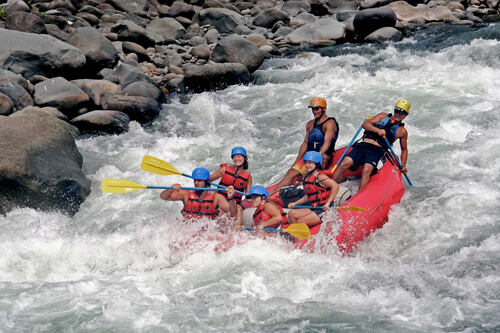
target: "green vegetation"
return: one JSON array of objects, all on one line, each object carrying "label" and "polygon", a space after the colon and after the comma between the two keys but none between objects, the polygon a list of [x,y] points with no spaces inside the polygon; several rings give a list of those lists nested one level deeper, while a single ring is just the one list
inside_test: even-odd
[{"label": "green vegetation", "polygon": [[0,4],[0,20],[1,20],[5,21],[6,17],[6,15],[5,10],[6,6],[1,6]]}]

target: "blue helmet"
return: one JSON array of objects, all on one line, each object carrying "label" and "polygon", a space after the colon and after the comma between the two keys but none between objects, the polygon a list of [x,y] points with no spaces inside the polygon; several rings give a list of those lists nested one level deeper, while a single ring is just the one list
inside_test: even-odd
[{"label": "blue helmet", "polygon": [[240,154],[238,155],[243,155],[244,157],[248,157],[247,156],[246,150],[242,147],[234,147],[231,152],[231,158],[235,155]]},{"label": "blue helmet", "polygon": [[197,168],[193,170],[192,174],[192,178],[195,180],[202,180],[209,181],[210,179],[210,173],[208,169],[204,168]]},{"label": "blue helmet", "polygon": [[308,151],[304,156],[303,160],[306,161],[311,161],[315,163],[322,163],[323,161],[323,159],[321,153],[314,151]]},{"label": "blue helmet", "polygon": [[270,196],[269,195],[268,191],[264,186],[256,185],[257,186],[252,186],[249,191],[249,196],[256,195],[265,196],[266,198]]},{"label": "blue helmet", "polygon": [[308,141],[312,142],[319,143],[323,144],[324,140],[324,136],[322,132],[318,129],[316,128],[309,133],[308,137]]}]

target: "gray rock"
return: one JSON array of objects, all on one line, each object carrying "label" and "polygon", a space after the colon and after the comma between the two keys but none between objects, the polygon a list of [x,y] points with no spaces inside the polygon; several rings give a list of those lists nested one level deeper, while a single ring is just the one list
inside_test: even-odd
[{"label": "gray rock", "polygon": [[113,110],[120,111],[127,114],[130,118],[130,120],[134,120],[142,124],[148,124],[158,116],[163,106],[159,102],[152,98],[137,96],[113,95],[109,95],[105,97],[107,105],[106,110]]},{"label": "gray rock", "polygon": [[218,42],[219,36],[219,32],[215,29],[210,29],[205,33],[204,38],[206,38],[208,44],[214,44]]},{"label": "gray rock", "polygon": [[133,82],[138,81],[145,81],[154,84],[154,81],[146,74],[140,70],[128,64],[123,63],[118,65],[115,69],[115,74],[119,81],[122,86],[125,86]]},{"label": "gray rock", "polygon": [[27,92],[31,92],[33,91],[33,87],[30,82],[25,79],[20,75],[7,70],[1,70],[0,73],[0,82],[14,82],[22,86]]},{"label": "gray rock", "polygon": [[156,36],[151,36],[145,29],[133,22],[129,20],[119,20],[115,26],[111,28],[111,31],[117,34],[119,40],[126,41],[131,41],[141,45],[146,48],[154,45],[156,41]]},{"label": "gray rock", "polygon": [[100,31],[92,27],[77,28],[73,33],[72,32],[66,42],[80,49],[85,54],[87,63],[86,69],[91,72],[95,73],[104,68],[111,68],[115,66],[118,60],[118,52],[110,41],[105,37],[104,37]]},{"label": "gray rock", "polygon": [[211,52],[210,48],[206,45],[198,45],[200,46],[193,47],[191,51],[191,54],[197,57],[197,58],[209,60],[211,56]]},{"label": "gray rock", "polygon": [[15,30],[30,33],[41,34],[46,32],[45,23],[41,18],[36,15],[29,13],[19,11],[11,14],[6,17],[5,27],[11,30]]},{"label": "gray rock", "polygon": [[378,43],[380,44],[384,42],[389,41],[395,42],[400,41],[404,38],[403,37],[402,33],[398,30],[392,27],[384,27],[379,29],[378,29],[370,34],[365,38],[365,41],[373,43]]},{"label": "gray rock", "polygon": [[72,81],[72,83],[78,86],[89,96],[89,98],[93,103],[96,106],[106,107],[107,106],[102,104],[106,101],[101,97],[108,95],[121,94],[121,86],[106,80],[82,80],[81,87],[76,82]]},{"label": "gray rock", "polygon": [[18,207],[28,207],[45,211],[58,211],[72,216],[77,212],[81,204],[90,193],[90,182],[85,176],[81,169],[82,163],[82,157],[78,151],[73,136],[64,128],[64,122],[54,117],[42,112],[37,116],[23,116],[21,111],[16,115],[0,118],[0,150],[2,154],[0,161],[0,213],[4,214]]},{"label": "gray rock", "polygon": [[239,63],[217,63],[213,64],[208,64],[201,66],[189,66],[186,70],[184,79],[184,83],[186,90],[194,92],[212,91],[222,89],[235,84],[246,84],[250,83],[251,79],[250,73],[246,67]]},{"label": "gray rock", "polygon": [[155,42],[160,44],[165,43],[171,43],[182,37],[186,32],[186,31],[182,24],[173,18],[156,18],[147,26],[146,30],[155,38]]},{"label": "gray rock", "polygon": [[106,134],[120,134],[128,131],[130,119],[128,115],[122,112],[106,110],[94,110],[72,119],[70,123],[78,128],[82,134],[95,134],[99,135]]},{"label": "gray rock", "polygon": [[363,39],[368,35],[373,32],[383,27],[395,27],[397,19],[395,12],[390,8],[374,8],[370,9],[366,9],[358,12],[355,16],[353,22],[356,34]]},{"label": "gray rock", "polygon": [[75,76],[81,68],[86,64],[86,59],[84,54],[80,49],[47,35],[40,35],[2,29],[0,29],[0,62],[0,67],[10,70],[27,78],[37,74],[45,76],[54,75],[60,75],[70,76],[75,72]]},{"label": "gray rock", "polygon": [[78,109],[86,105],[89,100],[89,96],[82,90],[62,77],[57,77],[39,83],[35,85],[34,99],[35,105],[42,107],[46,106],[55,107],[71,119],[77,113]]},{"label": "gray rock", "polygon": [[28,106],[33,106],[34,104],[33,100],[30,94],[20,85],[15,82],[3,81],[0,84],[0,92],[9,97],[14,104],[14,108],[13,112],[21,110]]},{"label": "gray rock", "polygon": [[6,95],[0,92],[0,115],[5,116],[11,114],[14,108],[14,104],[12,100]]},{"label": "gray rock", "polygon": [[138,59],[139,62],[150,61],[150,58],[146,50],[140,45],[133,42],[128,41],[124,41],[122,45],[122,49],[125,54],[134,53],[137,55]]},{"label": "gray rock", "polygon": [[271,28],[276,22],[281,21],[288,25],[290,21],[290,18],[288,14],[275,8],[271,8],[260,12],[256,15],[253,21],[254,25],[267,28]]},{"label": "gray rock", "polygon": [[264,59],[264,53],[255,45],[241,36],[237,35],[231,35],[221,39],[212,52],[212,59],[214,62],[225,63],[240,63],[244,65],[251,74],[260,67]]},{"label": "gray rock", "polygon": [[283,3],[282,10],[287,13],[291,16],[295,16],[302,12],[307,12],[308,14],[311,10],[311,7],[309,3],[303,1],[293,0],[292,1],[288,1]]},{"label": "gray rock", "polygon": [[140,96],[150,98],[152,98],[161,103],[164,99],[164,95],[160,88],[150,83],[142,81],[137,81],[139,82],[134,82],[124,87],[121,94],[131,96]]},{"label": "gray rock", "polygon": [[303,42],[307,42],[321,40],[337,40],[343,38],[345,34],[345,24],[334,19],[330,18],[323,18],[319,19],[313,23],[302,26],[286,36],[284,40],[286,43],[295,44],[299,44]]},{"label": "gray rock", "polygon": [[108,2],[116,8],[122,11],[130,13],[141,12],[147,11],[149,7],[148,1],[144,0],[108,0]]},{"label": "gray rock", "polygon": [[193,17],[193,22],[199,24],[200,26],[209,25],[213,27],[220,33],[232,33],[235,28],[239,25],[245,25],[245,21],[244,17],[237,13],[231,10],[223,8],[210,8],[206,9],[203,9]]}]

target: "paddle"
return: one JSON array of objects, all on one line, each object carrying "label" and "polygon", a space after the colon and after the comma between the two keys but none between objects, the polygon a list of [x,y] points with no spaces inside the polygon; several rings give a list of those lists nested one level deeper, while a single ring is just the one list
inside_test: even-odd
[{"label": "paddle", "polygon": [[[296,238],[304,239],[308,240],[311,235],[311,233],[309,228],[306,224],[300,223],[296,223],[298,224],[292,224],[288,227],[286,229],[264,228],[262,229],[263,231],[278,232],[288,233]],[[257,228],[252,228],[246,227],[243,229],[248,230],[256,231],[259,229]]]},{"label": "paddle", "polygon": [[[400,170],[404,169],[403,168],[397,156],[394,152],[389,142],[385,136],[383,137],[392,155],[392,156],[396,161],[398,165]],[[413,186],[409,178],[406,174],[403,174],[408,182],[409,185],[412,186]]]},{"label": "paddle", "polygon": [[[146,171],[162,175],[181,175],[192,179],[192,176],[181,172],[174,168],[171,164],[167,162],[149,155],[145,155],[141,163],[141,168]],[[211,185],[219,187],[227,190],[227,187],[214,183],[210,182]],[[235,192],[245,196],[249,194],[236,190]]]},{"label": "paddle", "polygon": [[[362,125],[361,125],[348,145],[344,151],[340,158],[332,169],[330,173],[334,173],[336,169],[345,156],[351,146],[356,139],[358,135],[362,129]],[[369,115],[367,115],[364,121],[368,120],[368,119],[372,117]]]},{"label": "paddle", "polygon": [[[343,210],[362,211],[367,211],[367,209],[355,206],[340,206],[336,207],[331,207],[339,210]],[[312,209],[322,209],[322,206],[314,207],[312,206],[299,205],[295,206],[291,209],[299,209],[303,208]]]},{"label": "paddle", "polygon": [[[113,179],[107,178],[102,181],[102,191],[108,193],[128,193],[142,189],[173,189],[173,187],[165,186],[147,186],[139,184],[129,180],[117,179]],[[208,188],[186,187],[181,187],[181,189],[188,190],[213,191],[224,191],[227,189],[215,188]]]}]

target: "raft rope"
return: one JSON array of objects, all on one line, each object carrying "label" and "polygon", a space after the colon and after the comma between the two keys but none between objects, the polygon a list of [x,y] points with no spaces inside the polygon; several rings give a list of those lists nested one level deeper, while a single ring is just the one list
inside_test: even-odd
[{"label": "raft rope", "polygon": [[386,197],[394,179],[396,175],[396,170],[392,170],[393,174],[388,187],[387,188],[380,202],[370,213],[361,223],[353,232],[352,234],[340,243],[337,245],[340,245],[344,243],[354,236],[358,231],[367,221],[374,213],[377,209],[380,209],[382,204]]}]

